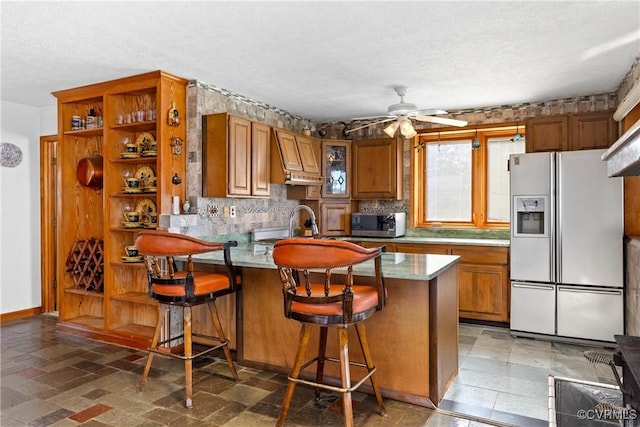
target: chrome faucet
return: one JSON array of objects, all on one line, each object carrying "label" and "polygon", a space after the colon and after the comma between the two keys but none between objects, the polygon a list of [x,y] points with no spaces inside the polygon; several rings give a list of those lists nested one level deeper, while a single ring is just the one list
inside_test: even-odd
[{"label": "chrome faucet", "polygon": [[302,209],[306,210],[309,214],[311,220],[312,232],[313,236],[317,236],[319,233],[318,227],[317,227],[315,215],[313,211],[309,206],[301,204],[302,205],[298,205],[291,211],[289,219],[289,238],[293,238],[293,227],[294,217],[297,212]]}]

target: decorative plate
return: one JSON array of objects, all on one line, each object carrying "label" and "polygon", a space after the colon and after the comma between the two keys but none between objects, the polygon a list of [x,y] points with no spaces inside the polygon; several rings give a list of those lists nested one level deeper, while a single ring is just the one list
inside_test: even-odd
[{"label": "decorative plate", "polygon": [[0,166],[11,168],[18,166],[21,162],[23,158],[23,154],[21,150],[17,145],[10,143],[4,143],[4,142],[0,144]]},{"label": "decorative plate", "polygon": [[140,166],[136,171],[134,176],[140,180],[143,184],[144,185],[147,181],[152,180],[155,176],[154,172],[151,167],[147,166]]},{"label": "decorative plate", "polygon": [[138,152],[142,152],[150,146],[151,144],[156,142],[154,137],[151,133],[147,132],[143,132],[138,135],[138,136],[136,140],[136,144],[138,145]]},{"label": "decorative plate", "polygon": [[136,207],[136,211],[140,212],[142,214],[153,212],[156,212],[156,207],[155,202],[154,202],[150,199],[143,199],[138,202],[138,203]]}]

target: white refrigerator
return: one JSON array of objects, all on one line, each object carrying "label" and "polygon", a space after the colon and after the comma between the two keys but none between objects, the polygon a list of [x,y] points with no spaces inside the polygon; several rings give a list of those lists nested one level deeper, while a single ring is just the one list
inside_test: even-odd
[{"label": "white refrigerator", "polygon": [[515,154],[510,156],[511,227],[510,246],[511,314],[510,328],[513,335],[543,335],[559,338],[613,342],[615,334],[623,334],[624,325],[623,210],[623,178],[607,178],[606,163],[600,159],[605,150],[584,150],[582,151]]}]

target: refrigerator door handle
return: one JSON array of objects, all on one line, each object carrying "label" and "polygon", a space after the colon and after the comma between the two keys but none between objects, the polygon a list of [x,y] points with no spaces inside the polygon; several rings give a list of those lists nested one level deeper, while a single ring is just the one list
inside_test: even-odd
[{"label": "refrigerator door handle", "polygon": [[555,176],[553,181],[555,186],[552,190],[555,197],[554,203],[553,222],[552,226],[554,230],[554,235],[555,247],[553,248],[555,260],[555,271],[554,275],[556,283],[562,283],[562,221],[557,219],[562,218],[562,202],[563,198],[561,193],[562,183],[562,153],[556,153],[555,164],[553,169]]},{"label": "refrigerator door handle", "polygon": [[598,294],[617,295],[621,295],[623,290],[597,290],[584,288],[562,287],[558,287],[558,291],[564,292],[587,293]]},{"label": "refrigerator door handle", "polygon": [[512,287],[517,288],[538,289],[544,289],[553,290],[555,286],[551,285],[529,285],[517,283],[512,283]]}]

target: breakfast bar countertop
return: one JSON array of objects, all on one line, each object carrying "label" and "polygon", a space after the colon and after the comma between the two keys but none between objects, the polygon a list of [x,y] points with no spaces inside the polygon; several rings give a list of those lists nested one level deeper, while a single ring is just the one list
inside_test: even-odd
[{"label": "breakfast bar countertop", "polygon": [[[423,254],[417,254],[388,252],[382,254],[382,263],[384,278],[419,280],[431,280],[453,264],[459,261],[460,257],[455,255]],[[247,267],[269,269],[276,269],[271,253],[262,253],[254,254],[252,243],[240,243],[237,247],[231,248],[231,260],[236,267]],[[193,255],[193,261],[198,263],[223,264],[222,251]],[[365,276],[374,276],[373,259],[354,267],[354,273]]]},{"label": "breakfast bar countertop", "polygon": [[[460,256],[454,255],[384,252],[381,263],[387,296],[387,303],[382,311],[367,321],[367,340],[376,344],[376,364],[378,380],[383,396],[431,408],[439,404],[458,372],[458,268]],[[239,311],[225,318],[240,361],[246,366],[284,373],[290,370],[294,359],[299,332],[299,324],[288,319],[282,314],[282,282],[272,255],[272,248],[264,243],[239,241],[238,246],[230,248],[233,265],[242,269],[242,292],[235,295],[241,301],[233,303],[233,299],[222,300],[218,303],[232,314],[235,306]],[[223,263],[222,251],[193,255],[196,270],[217,270]],[[353,267],[355,277],[359,276],[358,283],[371,284],[374,280],[374,259]],[[338,379],[337,368],[328,366],[325,375]],[[328,353],[337,355],[334,340],[328,340]],[[394,345],[388,345],[389,337],[393,337]],[[363,385],[366,393],[368,385]]]}]

